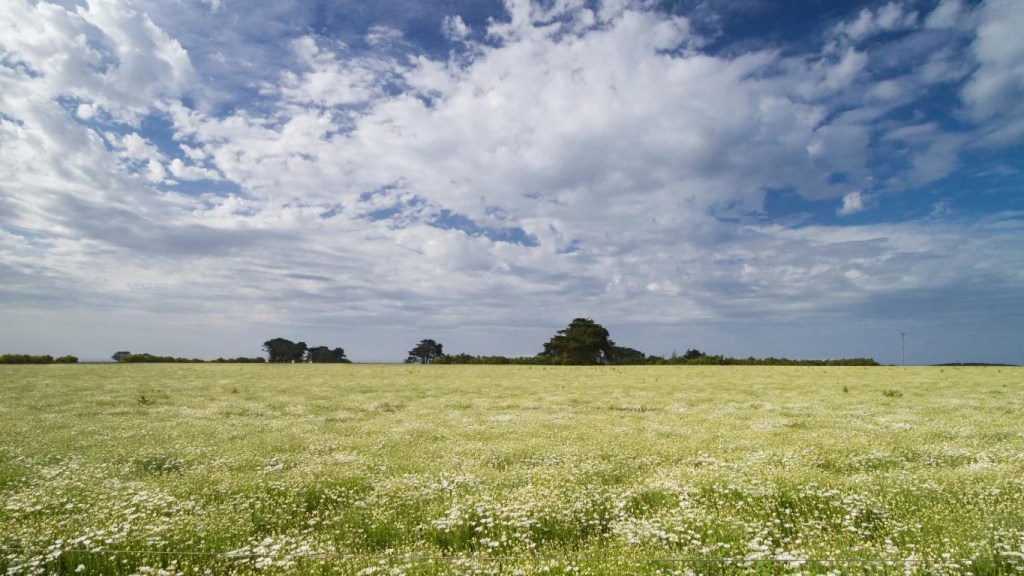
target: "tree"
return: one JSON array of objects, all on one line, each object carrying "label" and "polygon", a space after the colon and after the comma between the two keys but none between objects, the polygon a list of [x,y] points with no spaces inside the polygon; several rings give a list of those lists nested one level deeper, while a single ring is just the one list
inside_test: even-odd
[{"label": "tree", "polygon": [[351,363],[346,357],[343,348],[330,349],[326,346],[320,346],[311,348],[306,351],[306,359],[312,363]]},{"label": "tree", "polygon": [[276,338],[263,343],[263,349],[268,355],[268,362],[275,363],[299,363],[304,361],[307,350],[307,345],[303,342],[295,343],[289,340],[281,338]]},{"label": "tree", "polygon": [[438,358],[444,356],[441,344],[431,339],[424,339],[415,347],[408,352],[409,356],[405,363],[418,363],[427,364],[431,363]]},{"label": "tree", "polygon": [[132,355],[130,351],[118,351],[112,355],[112,359],[117,362],[121,362]]},{"label": "tree", "polygon": [[612,355],[615,364],[628,365],[635,365],[644,364],[647,357],[645,353],[641,351],[632,348],[619,346],[613,346],[612,351]]},{"label": "tree", "polygon": [[694,360],[702,358],[707,356],[706,354],[696,349],[688,349],[682,357],[685,360]]},{"label": "tree", "polygon": [[544,345],[544,350],[540,355],[559,360],[566,364],[595,364],[612,362],[613,356],[613,349],[615,345],[609,338],[609,331],[599,324],[588,318],[575,318],[566,329],[561,330]]}]

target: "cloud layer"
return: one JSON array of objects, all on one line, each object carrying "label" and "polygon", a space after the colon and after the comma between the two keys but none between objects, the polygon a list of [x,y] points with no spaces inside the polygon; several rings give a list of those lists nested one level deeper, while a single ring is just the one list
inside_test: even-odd
[{"label": "cloud layer", "polygon": [[[591,316],[639,340],[625,343],[659,353],[701,344],[688,339],[761,327],[830,324],[840,332],[825,349],[721,337],[730,354],[885,355],[865,344],[895,321],[953,331],[965,323],[949,319],[950,298],[992,326],[1021,318],[1022,250],[1018,187],[1004,190],[1021,168],[1012,153],[1024,139],[1024,47],[1018,39],[1024,6],[1008,0],[969,6],[955,0],[868,6],[822,26],[806,45],[717,49],[703,22],[624,1],[534,3],[510,0],[488,20],[466,13],[437,14],[434,45],[420,42],[397,22],[369,25],[356,36],[301,26],[303,6],[282,4],[258,39],[242,29],[253,16],[226,2],[198,3],[172,14],[158,4],[91,1],[70,7],[17,0],[0,19],[0,313],[35,320],[65,333],[68,346],[88,346],[91,321],[66,326],[60,317],[109,318],[120,330],[171,323],[186,334],[220,326],[218,355],[253,354],[265,338],[316,333],[338,340],[357,359],[401,359],[405,344],[440,331],[471,352],[534,353],[543,339],[577,315]],[[947,183],[985,170],[970,190],[985,210],[953,210]],[[173,338],[150,334],[134,347],[161,353],[198,353]],[[7,326],[0,336],[4,348],[44,345]],[[461,335],[484,333],[503,326],[489,342]],[[1019,350],[998,359],[1024,363]]]}]

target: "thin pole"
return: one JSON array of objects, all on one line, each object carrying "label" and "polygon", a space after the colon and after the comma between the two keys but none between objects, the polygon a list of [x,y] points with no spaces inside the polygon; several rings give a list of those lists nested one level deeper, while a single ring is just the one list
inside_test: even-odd
[{"label": "thin pole", "polygon": [[905,332],[901,332],[901,360],[902,366],[905,366]]}]

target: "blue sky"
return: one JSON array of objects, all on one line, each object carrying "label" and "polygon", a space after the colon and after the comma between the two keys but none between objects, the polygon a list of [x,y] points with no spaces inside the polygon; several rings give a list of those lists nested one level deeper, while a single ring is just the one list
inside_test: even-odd
[{"label": "blue sky", "polygon": [[662,356],[692,348],[731,355],[815,358],[869,356],[889,364],[900,361],[900,332],[907,333],[907,362],[1024,362],[1024,2],[1014,0],[849,2],[758,0],[570,0],[318,2],[284,1],[259,6],[230,0],[13,2],[0,16],[0,352],[67,354],[99,360],[118,350],[204,357],[258,355],[262,341],[278,336],[345,349],[355,361],[399,361],[420,338],[436,338],[452,353],[531,355],[574,317],[591,317],[608,327],[617,343]]}]

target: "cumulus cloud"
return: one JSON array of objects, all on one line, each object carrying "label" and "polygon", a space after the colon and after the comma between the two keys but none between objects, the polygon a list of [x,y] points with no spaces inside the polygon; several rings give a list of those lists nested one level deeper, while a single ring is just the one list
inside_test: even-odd
[{"label": "cumulus cloud", "polygon": [[[1012,2],[983,4],[976,40],[954,24],[968,8],[949,0],[924,15],[895,2],[860,12],[831,28],[812,52],[760,48],[736,54],[714,54],[689,19],[630,2],[508,2],[505,15],[473,29],[456,13],[439,20],[447,41],[443,56],[418,52],[399,29],[380,25],[349,41],[289,28],[279,56],[290,67],[246,71],[240,50],[227,59],[249,83],[225,96],[231,106],[199,105],[188,97],[198,73],[182,29],[166,30],[132,5],[97,1],[73,9],[18,1],[0,20],[0,46],[11,56],[0,67],[0,181],[0,262],[83,305],[114,297],[140,310],[154,305],[179,314],[199,306],[200,312],[267,323],[457,326],[469,322],[529,325],[572,314],[596,315],[609,322],[658,324],[757,317],[788,318],[859,307],[898,292],[955,285],[981,267],[1010,283],[996,263],[1021,258],[996,248],[1018,241],[1022,230],[1006,222],[954,223],[929,218],[902,224],[787,225],[773,215],[765,199],[782,191],[845,216],[866,212],[884,197],[937,181],[957,169],[959,154],[979,135],[993,144],[1020,141],[1014,122],[1020,48],[1006,34],[1020,12]],[[922,109],[919,98],[934,87],[958,86],[973,68],[956,50],[933,49],[935,38],[970,43],[978,65],[960,93],[973,125],[956,133]],[[215,2],[203,9],[209,18],[229,18],[232,4]],[[33,300],[25,289],[0,295],[28,307]]]},{"label": "cumulus cloud", "polygon": [[[272,92],[278,91],[287,100],[299,104],[325,106],[339,106],[365,103],[382,94],[380,84],[386,79],[388,70],[392,65],[389,60],[377,58],[340,58],[334,51],[322,49],[315,37],[305,36],[294,41],[292,47],[305,71],[298,73],[286,71],[280,80],[280,86],[267,88]],[[343,44],[335,48],[342,53],[347,49]]]},{"label": "cumulus cloud", "polygon": [[168,166],[168,170],[177,180],[218,180],[219,176],[216,171],[199,166],[189,165],[178,158],[174,158]]},{"label": "cumulus cloud", "polygon": [[5,75],[5,84],[16,82],[22,90],[31,90],[34,96],[46,99],[63,94],[81,99],[103,108],[120,120],[129,121],[148,111],[154,101],[179,95],[187,86],[193,73],[187,52],[146,16],[121,3],[98,1],[71,10],[49,3],[32,3],[16,0],[0,16],[0,36],[4,36],[4,48],[10,61],[24,63],[24,69],[6,67],[9,72],[16,72],[15,76]]}]

